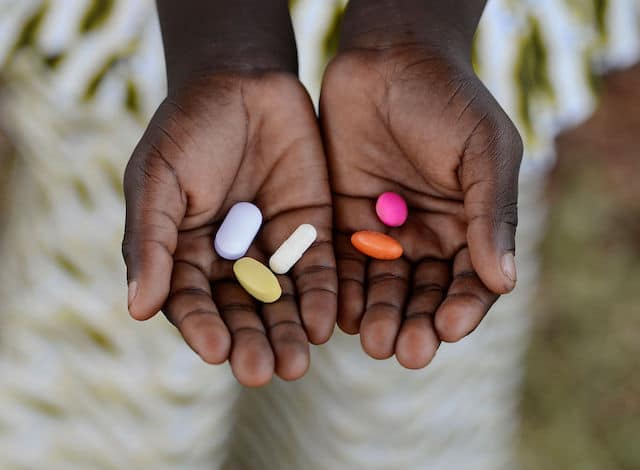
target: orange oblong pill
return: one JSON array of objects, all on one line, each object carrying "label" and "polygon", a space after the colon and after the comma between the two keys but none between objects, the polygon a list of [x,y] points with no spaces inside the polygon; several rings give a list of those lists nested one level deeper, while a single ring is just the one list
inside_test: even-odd
[{"label": "orange oblong pill", "polygon": [[371,231],[360,231],[353,234],[350,241],[357,250],[370,257],[381,260],[394,260],[400,258],[403,253],[403,249],[399,242],[393,238],[383,233]]}]

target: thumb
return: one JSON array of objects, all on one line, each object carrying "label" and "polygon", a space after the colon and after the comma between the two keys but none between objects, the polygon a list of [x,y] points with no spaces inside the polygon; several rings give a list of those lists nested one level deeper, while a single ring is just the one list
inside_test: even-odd
[{"label": "thumb", "polygon": [[122,251],[127,270],[129,311],[132,317],[138,320],[145,320],[155,315],[162,307],[169,293],[174,254],[177,246],[178,230],[186,210],[186,196],[181,190],[176,173],[170,159],[162,153],[162,147],[151,144],[143,137],[127,166],[124,179],[124,187],[126,206],[126,220]]},{"label": "thumb", "polygon": [[468,223],[467,238],[472,265],[483,283],[494,293],[503,294],[511,291],[516,287],[517,273],[515,258],[515,236],[517,224],[518,177],[523,151],[522,141],[517,131],[508,119],[504,124],[488,125],[483,121],[476,129],[468,141],[460,169],[460,179],[464,194],[464,208]]}]

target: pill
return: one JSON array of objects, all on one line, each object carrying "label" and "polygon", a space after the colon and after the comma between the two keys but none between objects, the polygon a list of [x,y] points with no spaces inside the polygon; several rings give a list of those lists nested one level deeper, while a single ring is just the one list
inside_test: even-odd
[{"label": "pill", "polygon": [[275,275],[263,264],[252,258],[245,257],[236,261],[233,266],[233,271],[237,280],[240,284],[251,296],[264,303],[272,303],[279,299],[282,293],[281,287]]},{"label": "pill", "polygon": [[393,227],[398,227],[404,224],[408,215],[408,210],[406,202],[399,194],[392,192],[385,192],[378,197],[376,204],[376,212],[379,218],[385,225]]},{"label": "pill", "polygon": [[232,206],[219,228],[215,237],[214,244],[215,251],[224,259],[232,260],[236,260],[244,256],[252,243],[262,223],[262,215],[257,206],[247,202],[239,202]]},{"label": "pill", "polygon": [[403,249],[399,242],[387,235],[382,233],[371,231],[361,231],[353,234],[351,238],[351,242],[356,249],[366,255],[376,259],[385,260],[392,260],[400,258],[403,253]]},{"label": "pill", "polygon": [[317,237],[316,229],[311,224],[302,224],[285,240],[271,257],[269,263],[271,270],[277,274],[285,274],[298,262],[305,252],[313,243]]}]

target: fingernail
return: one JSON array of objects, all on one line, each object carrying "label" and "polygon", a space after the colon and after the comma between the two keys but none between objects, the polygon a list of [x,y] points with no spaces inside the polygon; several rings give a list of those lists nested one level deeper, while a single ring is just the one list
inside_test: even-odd
[{"label": "fingernail", "polygon": [[138,285],[137,281],[132,281],[128,286],[128,307],[130,307],[136,297],[138,289]]},{"label": "fingernail", "polygon": [[514,286],[517,281],[517,274],[516,267],[515,258],[513,253],[506,253],[502,258],[502,269],[503,273],[511,282]]}]

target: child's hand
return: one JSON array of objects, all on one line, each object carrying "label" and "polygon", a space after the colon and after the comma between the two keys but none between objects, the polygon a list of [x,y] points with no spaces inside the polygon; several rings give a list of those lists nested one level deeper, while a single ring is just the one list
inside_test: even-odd
[{"label": "child's hand", "polygon": [[[186,342],[207,362],[220,363],[229,358],[234,373],[241,383],[254,387],[268,382],[275,371],[283,379],[296,379],[305,373],[309,362],[308,341],[317,344],[328,340],[335,324],[337,283],[331,237],[331,202],[324,155],[314,110],[305,90],[294,76],[286,73],[237,73],[213,74],[187,83],[172,92],[159,108],[130,160],[125,176],[127,215],[123,251],[128,270],[130,314],[136,319],[145,320],[161,309],[182,334]],[[248,255],[264,262],[299,224],[312,223],[318,231],[318,240],[288,275],[279,277],[284,292],[282,298],[273,304],[259,306],[233,279],[232,262],[219,258],[213,248],[213,239],[219,224],[230,207],[237,201],[252,201],[263,211],[264,223]]]},{"label": "child's hand", "polygon": [[[475,329],[499,295],[510,291],[515,287],[514,239],[517,216],[517,180],[523,146],[517,130],[473,72],[465,49],[459,53],[430,45],[428,41],[385,42],[385,36],[392,26],[383,20],[380,30],[371,27],[351,42],[349,36],[349,15],[355,13],[348,9],[342,50],[326,71],[321,100],[321,116],[334,196],[336,254],[340,286],[338,324],[348,333],[360,333],[363,347],[370,356],[381,359],[395,354],[401,364],[412,369],[427,365],[442,341],[457,341]],[[354,231],[369,229],[388,232],[402,243],[405,255],[397,261],[368,260],[351,246],[349,238]],[[396,191],[407,199],[410,217],[402,228],[388,229],[377,218],[374,207],[377,196],[386,191]]]}]

